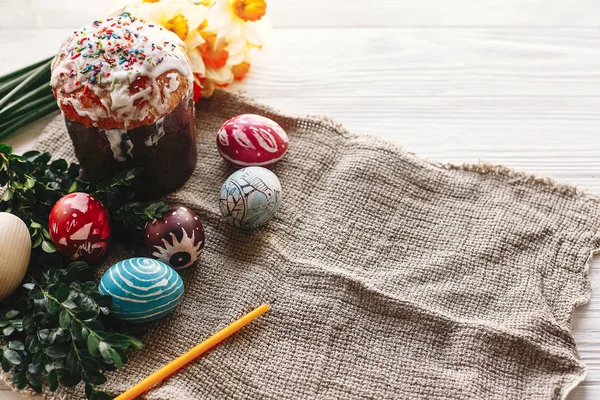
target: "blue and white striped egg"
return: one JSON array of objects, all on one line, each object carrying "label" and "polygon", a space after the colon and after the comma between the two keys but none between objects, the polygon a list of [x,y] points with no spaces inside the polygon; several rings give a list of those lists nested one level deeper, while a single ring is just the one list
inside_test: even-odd
[{"label": "blue and white striped egg", "polygon": [[172,311],[177,305],[183,296],[184,286],[182,279],[174,269],[159,260],[148,258],[131,258],[116,263],[105,272],[100,281],[99,290],[102,294],[112,296],[113,300],[110,309],[111,313],[119,319],[130,322],[146,322],[158,319]]}]

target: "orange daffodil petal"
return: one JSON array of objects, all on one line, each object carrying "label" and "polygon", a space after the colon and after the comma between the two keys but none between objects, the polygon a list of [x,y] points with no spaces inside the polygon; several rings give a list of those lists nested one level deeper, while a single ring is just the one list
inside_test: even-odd
[{"label": "orange daffodil petal", "polygon": [[265,16],[267,5],[265,0],[118,0],[121,10],[161,25],[177,34],[185,42],[188,57],[194,73],[194,99],[197,100],[199,96],[208,97],[213,93],[215,86],[226,86],[236,80],[240,80],[248,73],[253,56],[270,37],[271,27],[269,20]]},{"label": "orange daffodil petal", "polygon": [[265,15],[267,6],[265,0],[231,0],[234,11],[237,16],[241,19],[245,21],[258,21]]},{"label": "orange daffodil petal", "polygon": [[232,72],[236,80],[240,80],[244,78],[244,77],[248,72],[250,68],[250,64],[246,62],[243,62],[232,67]]}]

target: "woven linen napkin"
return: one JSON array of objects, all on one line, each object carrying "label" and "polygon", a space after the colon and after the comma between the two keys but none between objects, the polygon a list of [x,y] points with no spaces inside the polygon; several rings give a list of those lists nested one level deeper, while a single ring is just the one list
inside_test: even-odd
[{"label": "woven linen napkin", "polygon": [[[273,310],[144,396],[148,399],[554,399],[563,397],[586,376],[570,328],[571,311],[591,297],[587,267],[593,250],[599,247],[600,207],[598,199],[568,187],[498,167],[441,165],[427,162],[385,141],[369,136],[354,136],[325,118],[289,117],[239,96],[218,91],[212,99],[200,102],[197,109],[198,163],[194,175],[184,187],[167,198],[196,210],[206,229],[206,247],[197,265],[182,272],[186,293],[176,311],[161,320],[141,326],[144,349],[130,352],[128,365],[108,375],[109,381],[100,388],[116,395],[254,307],[267,301]],[[221,184],[233,171],[218,154],[214,138],[221,124],[232,116],[244,113],[257,113],[278,121],[290,136],[290,152],[273,169],[282,182],[283,204],[272,222],[253,232],[243,232],[228,225],[220,216],[218,199]],[[49,125],[38,148],[74,161],[74,152],[60,116]],[[99,273],[120,259],[145,254],[143,248],[127,249],[115,245]],[[46,394],[47,398],[80,398],[84,390],[80,387]]]}]

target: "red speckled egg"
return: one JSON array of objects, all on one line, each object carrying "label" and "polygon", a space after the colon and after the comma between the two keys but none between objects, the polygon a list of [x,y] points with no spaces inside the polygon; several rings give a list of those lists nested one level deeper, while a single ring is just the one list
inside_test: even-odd
[{"label": "red speckled egg", "polygon": [[204,230],[200,220],[194,212],[183,206],[178,204],[172,204],[170,211],[166,213],[160,218],[146,224],[144,240],[149,251],[152,256],[170,265],[175,269],[183,269],[189,267],[198,259],[205,242]]},{"label": "red speckled egg", "polygon": [[63,197],[54,205],[49,218],[49,229],[51,238],[58,251],[74,260],[96,263],[100,261],[106,254],[111,237],[110,226],[110,216],[108,211],[101,202],[90,195],[85,193],[72,193]]},{"label": "red speckled egg", "polygon": [[268,118],[253,114],[244,114],[232,118],[223,124],[217,135],[217,146],[222,157],[228,162],[238,168],[253,166],[269,167],[281,159],[288,149],[289,140],[284,130],[275,122]]}]

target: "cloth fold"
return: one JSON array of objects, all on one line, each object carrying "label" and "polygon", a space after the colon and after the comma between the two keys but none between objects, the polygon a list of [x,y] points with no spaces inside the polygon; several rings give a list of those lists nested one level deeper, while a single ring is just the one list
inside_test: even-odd
[{"label": "cloth fold", "polygon": [[[599,247],[600,201],[571,187],[501,168],[483,165],[454,166],[429,163],[388,142],[369,136],[353,136],[326,118],[286,116],[237,95],[218,91],[212,99],[201,101],[197,108],[198,166],[190,181],[167,199],[190,206],[200,217],[206,229],[206,247],[197,265],[182,272],[186,294],[177,309],[167,317],[144,326],[144,349],[130,353],[128,365],[110,374],[102,390],[118,394],[263,301],[272,305],[272,311],[144,396],[151,399],[559,399],[585,377],[585,370],[570,330],[571,309],[588,301],[591,288],[587,270],[592,251]],[[232,116],[251,112],[275,119],[290,136],[290,152],[273,169],[282,182],[283,204],[273,221],[254,232],[238,231],[221,219],[218,206],[219,188],[233,171],[218,154],[214,138],[221,124]],[[50,124],[38,147],[58,157],[74,160],[74,152],[60,116]],[[100,273],[120,259],[144,254],[144,250],[114,246]],[[45,394],[46,398],[79,398],[84,391],[79,388]]]}]

